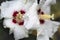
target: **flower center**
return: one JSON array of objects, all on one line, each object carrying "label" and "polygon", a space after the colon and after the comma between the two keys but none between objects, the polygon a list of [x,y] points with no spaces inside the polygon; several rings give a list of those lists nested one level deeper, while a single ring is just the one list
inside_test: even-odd
[{"label": "flower center", "polygon": [[16,18],[17,23],[18,23],[23,20],[23,15],[19,12],[16,17],[15,20]]},{"label": "flower center", "polygon": [[45,22],[45,20],[39,16],[44,15],[44,13],[43,11],[42,13],[40,8],[37,12],[39,17],[40,24],[44,24]]},{"label": "flower center", "polygon": [[25,12],[24,10],[20,10],[19,12],[15,11],[13,14],[13,21],[12,19],[13,23],[16,23],[20,25],[23,25],[24,23],[23,14],[24,16]]}]

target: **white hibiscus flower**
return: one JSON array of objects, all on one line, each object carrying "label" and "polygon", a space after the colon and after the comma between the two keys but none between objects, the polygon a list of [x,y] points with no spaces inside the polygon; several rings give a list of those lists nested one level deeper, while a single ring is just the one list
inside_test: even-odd
[{"label": "white hibiscus flower", "polygon": [[[37,36],[37,40],[49,40],[49,37],[53,38],[52,37],[57,30],[60,24],[59,22],[51,21],[52,20],[48,19],[49,20],[43,19],[43,16],[41,19],[41,15],[48,14],[50,14],[51,10],[50,12],[50,8],[51,4],[57,3],[56,2],[56,0],[41,0],[40,3],[40,7],[41,9],[37,11],[41,13],[37,13],[40,15],[40,27],[41,28],[37,29],[37,34],[38,32]],[[41,5],[42,5],[42,6],[41,7]],[[45,17],[44,16],[44,18],[45,18]],[[48,18],[48,17],[47,16],[47,18]]]},{"label": "white hibiscus flower", "polygon": [[[30,29],[34,30],[35,29],[37,30],[37,40],[49,40],[49,37],[52,37],[54,34],[56,32],[60,24],[59,22],[51,21],[50,18],[52,18],[52,16],[48,15],[48,14],[50,14],[50,7],[49,6],[50,6],[50,2],[52,2],[52,1],[48,1],[48,0],[46,0],[43,5],[43,6],[40,7],[40,5],[37,4],[36,2],[30,7],[30,10],[26,13],[26,14],[29,17],[29,20],[25,26],[29,30]],[[44,15],[44,18],[42,18],[40,17],[41,15]],[[48,16],[47,18],[49,19],[44,19],[46,16]],[[45,5],[46,2],[49,2]],[[46,9],[46,7],[49,7],[49,8]],[[37,11],[38,8],[39,10]],[[38,19],[38,17],[40,18]],[[39,21],[41,22],[39,23]],[[40,7],[40,10],[39,7]],[[37,16],[40,15],[40,16]],[[44,8],[42,9],[42,8]],[[27,13],[29,13],[27,14]],[[37,15],[37,14],[39,14]],[[45,14],[47,14],[45,15]],[[48,5],[48,6],[47,6]],[[43,7],[44,6],[44,7]],[[41,8],[42,7],[42,8]],[[49,12],[48,12],[49,11]],[[29,27],[28,27],[29,26]]]},{"label": "white hibiscus flower", "polygon": [[3,21],[4,28],[10,28],[10,34],[13,33],[14,33],[14,36],[15,40],[22,39],[20,38],[28,37],[28,31],[24,26],[26,22],[24,21],[27,20],[24,16],[25,14],[29,9],[33,3],[34,2],[31,2],[27,1],[26,5],[24,1],[23,3],[24,0],[23,1],[19,0],[17,1],[8,1],[1,3],[1,18],[4,18],[4,23]]}]

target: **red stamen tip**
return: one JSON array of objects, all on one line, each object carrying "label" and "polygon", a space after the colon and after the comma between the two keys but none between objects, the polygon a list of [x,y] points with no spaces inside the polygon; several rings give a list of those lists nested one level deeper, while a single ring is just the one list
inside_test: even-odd
[{"label": "red stamen tip", "polygon": [[25,11],[23,10],[19,11],[22,13],[20,14],[25,14]]},{"label": "red stamen tip", "polygon": [[14,18],[12,21],[13,23],[17,23],[17,22]]},{"label": "red stamen tip", "polygon": [[19,25],[23,25],[24,23],[24,21],[23,21],[19,23]]},{"label": "red stamen tip", "polygon": [[45,21],[41,19],[39,20],[40,22],[40,24],[44,24]]},{"label": "red stamen tip", "polygon": [[38,11],[38,14],[40,14],[41,10],[40,8]]},{"label": "red stamen tip", "polygon": [[42,16],[44,13],[45,12],[41,12]]},{"label": "red stamen tip", "polygon": [[18,13],[16,10],[13,14],[13,17],[15,17]]}]

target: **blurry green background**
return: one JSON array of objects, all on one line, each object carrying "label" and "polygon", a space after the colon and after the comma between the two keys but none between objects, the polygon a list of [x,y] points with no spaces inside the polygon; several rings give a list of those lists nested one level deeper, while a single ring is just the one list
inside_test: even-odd
[{"label": "blurry green background", "polygon": [[[3,25],[3,19],[1,19],[0,22],[0,40],[14,40],[13,35],[14,34],[10,35],[9,34],[9,29],[4,29],[2,23]],[[60,0],[55,0],[58,2],[56,4],[51,6],[51,12],[52,10],[51,14],[55,14],[55,20],[53,21],[57,21],[60,22]],[[60,40],[60,28],[59,26],[58,30],[54,35],[52,39],[49,40]],[[30,33],[30,37],[28,38],[20,39],[23,40],[36,40],[36,36],[31,34]],[[7,0],[0,0],[0,5],[1,3],[2,2]],[[32,33],[35,34],[35,33],[36,32]]]}]

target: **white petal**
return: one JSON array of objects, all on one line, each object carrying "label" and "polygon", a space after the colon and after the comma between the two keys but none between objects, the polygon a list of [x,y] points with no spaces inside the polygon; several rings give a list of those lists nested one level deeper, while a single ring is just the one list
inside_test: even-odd
[{"label": "white petal", "polygon": [[[1,10],[1,16],[7,18],[12,18],[12,16],[14,11],[18,11],[22,8],[24,4],[18,1],[8,1],[10,2],[2,3],[1,5],[2,9]],[[8,6],[7,7],[7,5],[8,5]]]},{"label": "white petal", "polygon": [[49,35],[48,33],[49,38],[50,36],[51,38],[58,29],[60,24],[59,22],[52,21],[51,22],[50,20],[48,25],[50,26],[47,26],[51,28],[48,28],[50,31]]},{"label": "white petal", "polygon": [[46,14],[50,14],[51,10],[50,12],[50,7],[53,0],[40,0],[40,2],[39,6],[44,13]]},{"label": "white petal", "polygon": [[43,5],[41,8],[44,13],[46,14],[50,14],[51,10],[50,12],[50,5]]},{"label": "white petal", "polygon": [[24,30],[23,28],[17,27],[14,29],[14,38],[17,39],[21,39],[27,37],[28,37],[28,34],[24,31],[26,31],[26,29]]},{"label": "white petal", "polygon": [[60,23],[48,20],[45,20],[45,23],[41,25],[40,23],[40,29],[36,30],[38,31],[38,34],[42,29],[42,33],[41,31],[40,35],[43,34],[48,34],[45,36],[52,37],[57,30],[60,24]]},{"label": "white petal", "polygon": [[20,39],[26,37],[28,37],[28,32],[25,28],[24,26],[19,26],[18,24],[14,24],[12,21],[12,19],[5,19],[4,22],[4,24],[6,27],[11,29],[10,32],[11,30],[14,34],[14,38],[16,39]]},{"label": "white petal", "polygon": [[52,4],[56,4],[56,0],[52,0]]},{"label": "white petal", "polygon": [[37,37],[37,40],[49,40],[49,37],[45,35],[39,35],[41,36]]},{"label": "white petal", "polygon": [[[25,14],[27,15],[29,19],[26,25],[25,26],[28,30],[32,28],[34,28],[35,23],[36,24],[40,24],[39,23],[37,12],[37,3],[35,2],[30,8],[28,12]],[[35,28],[36,28],[36,27],[35,26]]]}]

